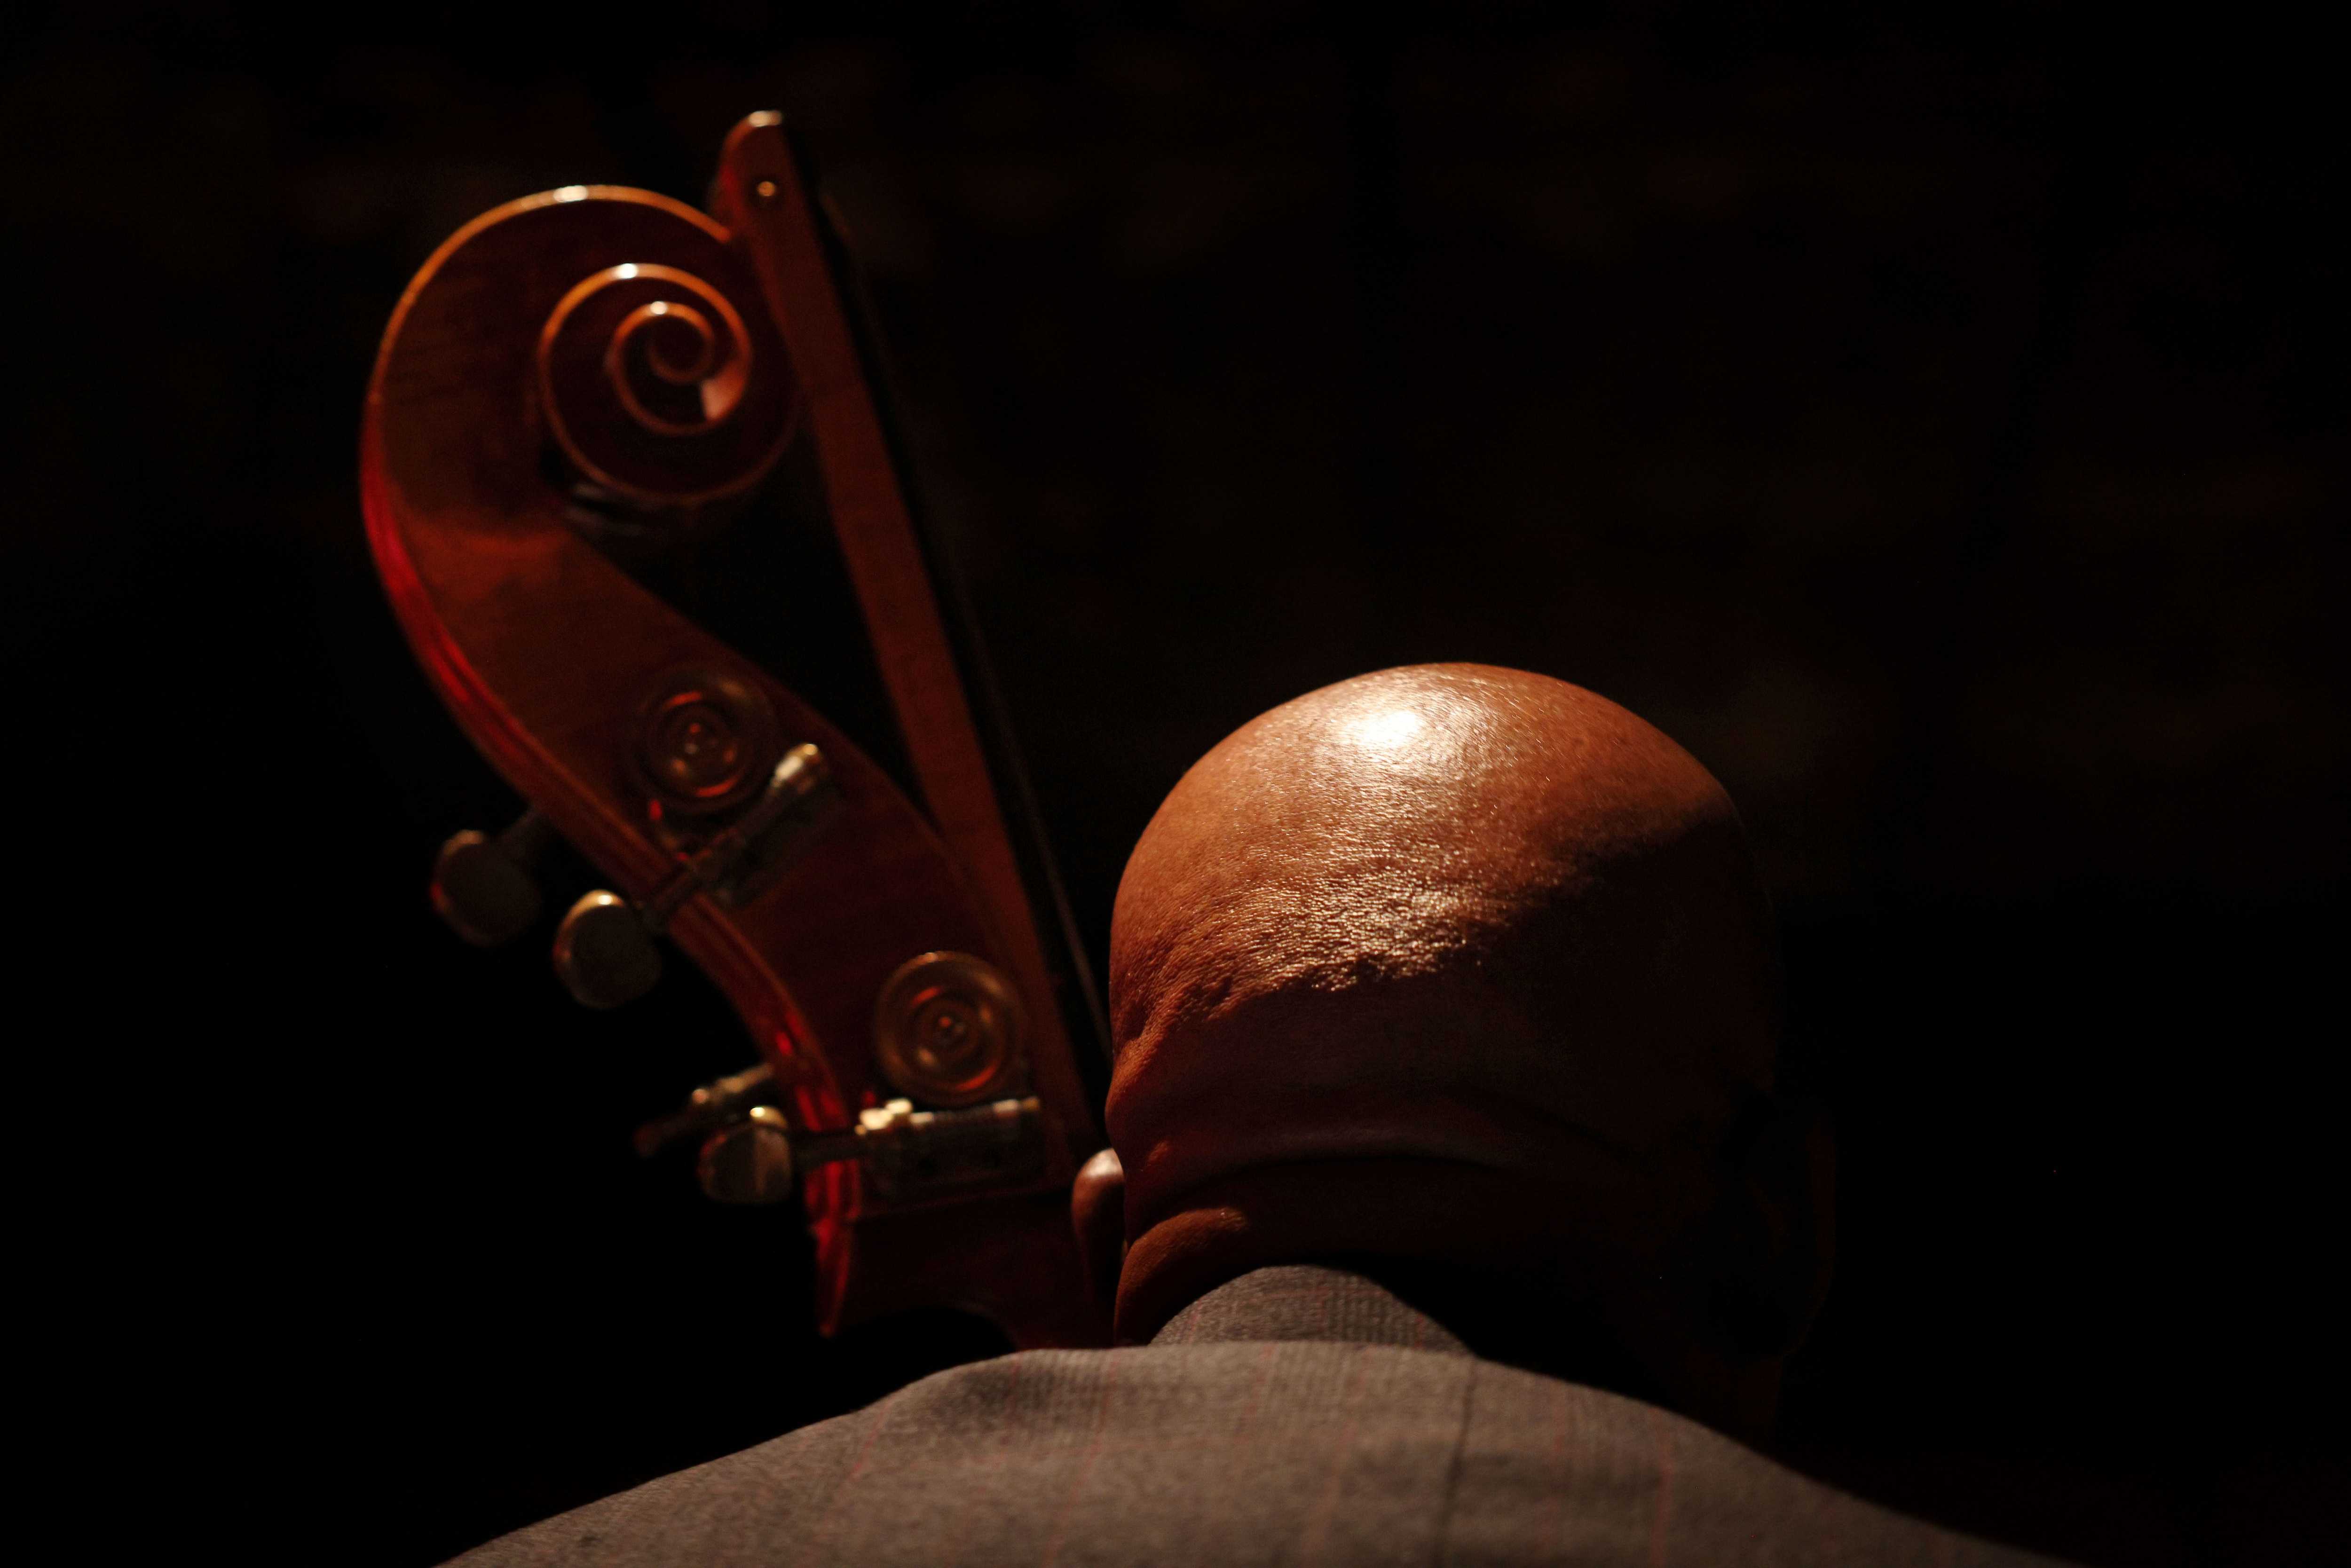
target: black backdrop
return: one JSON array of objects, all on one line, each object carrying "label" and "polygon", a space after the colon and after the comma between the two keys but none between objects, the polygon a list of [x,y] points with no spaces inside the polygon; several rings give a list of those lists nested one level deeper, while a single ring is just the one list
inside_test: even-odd
[{"label": "black backdrop", "polygon": [[99,1446],[60,1445],[68,1469],[150,1498],[165,1476],[199,1478],[246,1533],[340,1561],[419,1564],[551,1511],[846,1407],[991,1343],[960,1319],[880,1323],[830,1343],[809,1332],[805,1246],[781,1218],[707,1208],[681,1168],[634,1163],[626,1129],[745,1054],[724,1008],[689,975],[624,1014],[587,1018],[561,1000],[536,940],[488,957],[458,948],[424,911],[422,874],[439,838],[515,810],[413,672],[367,570],[352,478],[356,409],[376,336],[406,277],[455,225],[515,194],[593,179],[696,195],[735,118],[778,105],[811,142],[872,276],[933,510],[971,583],[1081,924],[1098,953],[1124,850],[1183,766],[1242,718],[1320,683],[1395,662],[1472,658],[1556,673],[1621,700],[1690,746],[1742,802],[1781,907],[1792,988],[1791,1071],[1834,1105],[1844,1142],[1842,1275],[1792,1395],[1791,1451],[1876,1497],[2102,1563],[2304,1560],[2342,1554],[2339,1023],[2346,383],[2340,89],[2318,44],[2234,12],[2169,31],[2021,5],[1877,19],[1844,5],[1451,5],[1410,17],[1353,7],[980,4],[934,12],[692,1],[633,13],[317,9],[298,20],[225,5],[16,7],[4,24],[14,341],[6,617],[21,910],[44,936],[18,957],[32,1168],[21,1228],[50,1326],[26,1355],[137,1375],[80,1402]]}]

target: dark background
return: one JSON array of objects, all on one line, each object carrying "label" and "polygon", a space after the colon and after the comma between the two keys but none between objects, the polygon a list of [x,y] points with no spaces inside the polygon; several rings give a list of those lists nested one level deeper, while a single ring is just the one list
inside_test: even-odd
[{"label": "dark background", "polygon": [[3,28],[13,346],[5,615],[20,908],[45,938],[17,951],[34,1164],[21,1225],[57,1339],[31,1354],[134,1373],[57,1443],[68,1469],[139,1494],[196,1477],[250,1545],[307,1540],[309,1558],[418,1565],[559,1508],[847,1407],[991,1343],[959,1319],[877,1323],[831,1343],[810,1333],[806,1249],[787,1219],[704,1206],[682,1167],[635,1164],[626,1130],[747,1054],[722,1005],[690,975],[624,1014],[583,1017],[560,998],[537,939],[485,957],[446,937],[421,897],[433,845],[515,810],[414,672],[367,566],[353,481],[357,409],[377,336],[406,277],[456,225],[508,197],[590,180],[698,196],[734,119],[780,106],[819,159],[872,278],[934,517],[970,582],[1081,922],[1099,955],[1123,853],[1181,768],[1241,719],[1318,684],[1402,661],[1479,659],[1558,674],[1626,703],[1690,747],[1741,802],[1781,909],[1791,988],[1791,1072],[1834,1104],[1844,1147],[1841,1278],[1792,1394],[1788,1446],[1802,1462],[1901,1507],[2105,1564],[2307,1561],[2345,1555],[2340,1176],[2346,392],[2341,89],[2330,50],[2239,10],[2180,26],[2028,5],[1873,15],[1841,5],[1450,5],[1415,16],[1309,5],[784,6],[691,1],[629,13],[131,5],[12,8]]}]

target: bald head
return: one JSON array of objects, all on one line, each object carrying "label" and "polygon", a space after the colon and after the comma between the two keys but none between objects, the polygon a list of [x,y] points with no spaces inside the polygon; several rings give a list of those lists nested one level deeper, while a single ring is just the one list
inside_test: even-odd
[{"label": "bald head", "polygon": [[[1579,687],[1539,675],[1473,664],[1387,670],[1311,693],[1245,725],[1185,775],[1144,832],[1125,870],[1113,923],[1111,995],[1117,1056],[1108,1122],[1125,1170],[1127,1230],[1151,1270],[1155,1228],[1190,1215],[1179,1252],[1310,1250],[1384,1249],[1430,1257],[1544,1245],[1606,1250],[1611,1234],[1677,1227],[1710,1201],[1702,1170],[1738,1115],[1771,1084],[1776,1003],[1768,913],[1731,801],[1696,759],[1636,716]],[[1322,1195],[1291,1207],[1275,1239],[1261,1195],[1280,1188]],[[1542,1210],[1539,1221],[1459,1212],[1500,1204]],[[1233,1250],[1236,1226],[1259,1242]]]},{"label": "bald head", "polygon": [[1746,1092],[1769,1085],[1773,1010],[1766,915],[1733,808],[1706,769],[1662,733],[1604,698],[1549,677],[1474,665],[1439,665],[1381,672],[1312,693],[1250,722],[1187,772],[1146,830],[1129,863],[1115,906],[1111,984],[1118,1058],[1110,1116],[1134,1202],[1144,1209],[1205,1178],[1260,1164],[1351,1156],[1426,1156],[1541,1174],[1588,1163],[1576,1144],[1636,1155],[1722,1124]]}]

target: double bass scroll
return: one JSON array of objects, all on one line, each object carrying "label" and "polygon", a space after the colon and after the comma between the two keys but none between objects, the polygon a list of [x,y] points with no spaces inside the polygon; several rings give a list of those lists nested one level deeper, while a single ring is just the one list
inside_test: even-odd
[{"label": "double bass scroll", "polygon": [[[397,618],[429,680],[475,747],[531,806],[528,831],[453,840],[437,900],[472,940],[495,940],[532,924],[527,851],[559,836],[608,882],[565,915],[554,945],[567,983],[584,1002],[615,1005],[653,982],[666,942],[710,976],[748,1031],[758,1062],[683,1117],[739,1194],[798,1188],[817,1247],[820,1323],[828,1330],[896,1307],[955,1304],[986,1312],[1028,1346],[1097,1339],[1066,1217],[1070,1179],[1101,1140],[1072,1054],[1092,1020],[1080,965],[1019,846],[940,606],[847,297],[841,256],[779,120],[758,115],[729,136],[708,214],[643,190],[578,185],[507,204],[465,225],[423,265],[387,328],[362,419],[361,489],[371,550]],[[847,606],[829,620],[815,606],[829,581]]]}]

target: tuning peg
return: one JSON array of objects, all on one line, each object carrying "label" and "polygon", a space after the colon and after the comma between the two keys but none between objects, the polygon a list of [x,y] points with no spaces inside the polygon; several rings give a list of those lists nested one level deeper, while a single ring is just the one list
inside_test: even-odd
[{"label": "tuning peg", "polygon": [[770,1104],[753,1105],[741,1119],[720,1128],[705,1140],[697,1165],[697,1177],[707,1197],[733,1206],[775,1204],[795,1197],[799,1176],[818,1166],[860,1160],[883,1191],[907,1196],[1041,1169],[1043,1125],[1040,1102],[1032,1095],[956,1110],[918,1112],[904,1098],[862,1110],[854,1127],[839,1133],[794,1134],[782,1111]]},{"label": "tuning peg", "polygon": [[770,1065],[764,1063],[695,1088],[679,1110],[639,1126],[632,1140],[640,1157],[650,1158],[684,1139],[726,1126],[778,1092]]},{"label": "tuning peg", "polygon": [[705,1194],[714,1201],[732,1205],[767,1205],[789,1201],[796,1196],[797,1164],[787,1122],[777,1107],[758,1104],[741,1120],[713,1134],[703,1145],[695,1172]]},{"label": "tuning peg", "polygon": [[656,941],[661,924],[610,891],[596,890],[577,901],[560,924],[553,949],[553,966],[574,998],[584,1006],[602,1010],[616,1008],[648,993],[660,978],[664,966]]},{"label": "tuning peg", "polygon": [[559,927],[552,956],[557,972],[577,1001],[598,1009],[615,1008],[646,994],[660,978],[664,962],[656,941],[672,917],[693,896],[725,884],[788,812],[808,801],[830,780],[830,768],[817,747],[804,744],[790,749],[776,766],[759,799],[743,816],[696,851],[659,891],[639,907],[608,890],[591,891],[574,904]]},{"label": "tuning peg", "polygon": [[463,831],[444,841],[437,855],[428,894],[434,909],[456,935],[475,946],[494,947],[515,938],[537,921],[544,902],[533,872],[555,840],[552,827],[533,809],[495,838],[475,830]]}]

